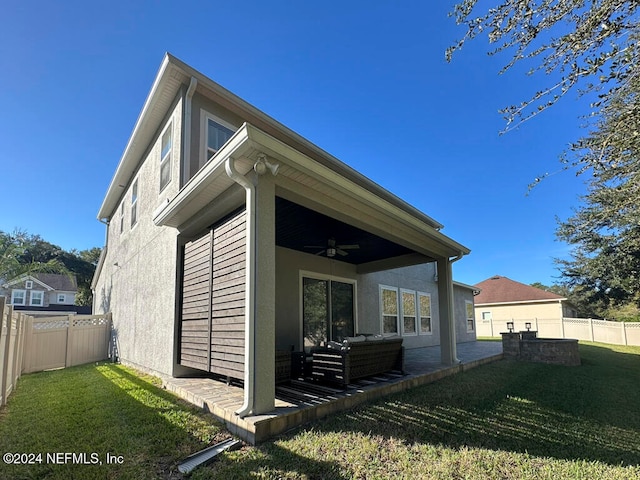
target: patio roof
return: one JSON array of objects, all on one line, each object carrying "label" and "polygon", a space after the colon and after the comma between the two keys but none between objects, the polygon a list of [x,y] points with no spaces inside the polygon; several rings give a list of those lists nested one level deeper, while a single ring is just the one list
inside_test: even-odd
[{"label": "patio roof", "polygon": [[425,263],[438,257],[445,258],[469,253],[469,249],[443,234],[427,219],[404,209],[366,188],[252,125],[245,123],[202,169],[186,184],[174,198],[168,200],[154,214],[154,224],[175,227],[188,235],[208,226],[214,218],[228,212],[243,202],[243,192],[226,174],[224,165],[227,158],[234,157],[237,170],[243,175],[250,174],[259,154],[263,154],[280,166],[276,180],[277,209],[277,245],[309,252],[305,245],[323,245],[330,237],[341,243],[359,243],[363,248],[350,251],[349,258],[337,259],[361,265],[401,256],[400,262],[406,264]]}]

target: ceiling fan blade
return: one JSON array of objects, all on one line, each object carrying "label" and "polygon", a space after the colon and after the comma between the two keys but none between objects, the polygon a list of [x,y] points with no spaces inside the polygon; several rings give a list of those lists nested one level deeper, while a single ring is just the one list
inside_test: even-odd
[{"label": "ceiling fan blade", "polygon": [[357,244],[348,244],[346,245],[337,245],[337,249],[338,248],[345,250],[355,249],[359,249],[361,247]]},{"label": "ceiling fan blade", "polygon": [[323,245],[304,245],[303,249],[304,248],[320,249],[324,249],[326,247]]},{"label": "ceiling fan blade", "polygon": [[348,252],[345,251],[339,248],[336,248],[336,251],[339,255],[344,256],[348,255]]},{"label": "ceiling fan blade", "polygon": [[326,252],[326,248],[325,250],[322,250],[314,254],[317,255],[321,255],[325,253]]}]

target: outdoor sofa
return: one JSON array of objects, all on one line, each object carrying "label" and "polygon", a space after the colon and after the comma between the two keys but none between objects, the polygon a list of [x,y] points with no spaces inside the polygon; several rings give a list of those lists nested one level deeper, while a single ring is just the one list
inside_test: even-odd
[{"label": "outdoor sofa", "polygon": [[348,337],[342,343],[330,342],[324,348],[317,348],[312,351],[311,374],[312,378],[318,381],[334,383],[345,386],[357,379],[378,375],[394,370],[404,372],[404,349],[402,345],[403,339],[398,336],[385,337],[380,335],[360,335],[356,337]]}]

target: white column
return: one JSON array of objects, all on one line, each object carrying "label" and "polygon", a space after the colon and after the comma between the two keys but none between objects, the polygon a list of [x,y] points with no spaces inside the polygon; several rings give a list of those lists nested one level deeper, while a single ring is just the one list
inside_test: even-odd
[{"label": "white column", "polygon": [[255,287],[253,292],[255,300],[254,339],[255,343],[254,366],[253,364],[255,385],[253,414],[261,414],[274,410],[275,406],[275,285],[276,281],[275,272],[275,195],[274,180],[271,174],[260,176],[256,190],[256,204]]},{"label": "white column", "polygon": [[452,264],[448,258],[442,258],[437,261],[438,284],[439,316],[441,359],[442,363],[446,365],[454,365],[460,363],[457,357],[456,336],[453,290],[452,269]]}]

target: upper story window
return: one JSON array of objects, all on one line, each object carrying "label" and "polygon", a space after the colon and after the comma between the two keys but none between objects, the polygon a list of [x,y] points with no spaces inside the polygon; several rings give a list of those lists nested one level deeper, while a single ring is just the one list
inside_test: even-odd
[{"label": "upper story window", "polygon": [[33,287],[33,281],[29,280],[25,281],[25,288],[28,289],[32,289]]},{"label": "upper story window", "polygon": [[201,116],[202,133],[201,138],[205,139],[203,146],[202,156],[205,162],[211,159],[217,152],[235,133],[236,127],[213,115],[203,110]]},{"label": "upper story window", "polygon": [[122,233],[124,232],[124,228],[125,208],[125,204],[124,200],[123,200],[120,207],[120,233]]},{"label": "upper story window", "polygon": [[12,290],[11,303],[14,305],[25,305],[26,294],[26,290],[14,290],[16,289]]},{"label": "upper story window", "polygon": [[170,123],[163,134],[161,138],[160,173],[160,192],[167,186],[171,179],[171,168],[172,146],[172,124]]},{"label": "upper story window", "polygon": [[131,202],[131,226],[133,227],[137,222],[137,212],[138,190],[138,180],[136,179],[132,185]]},{"label": "upper story window", "polygon": [[65,294],[58,294],[57,297],[57,303],[65,303],[66,299]]},{"label": "upper story window", "polygon": [[30,296],[30,305],[33,306],[43,306],[44,304],[44,292],[42,291],[38,291],[32,290]]}]

